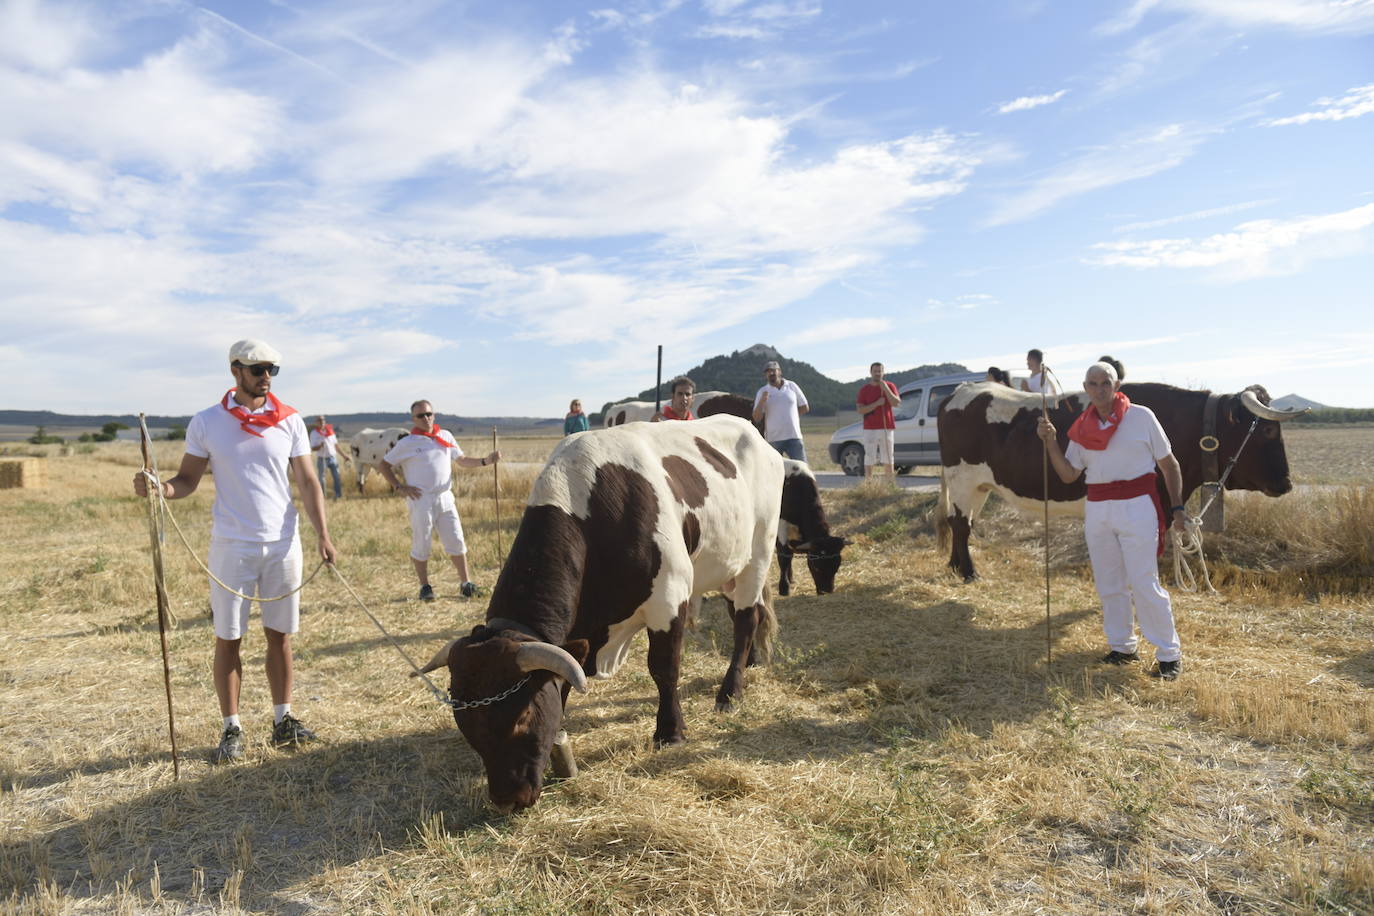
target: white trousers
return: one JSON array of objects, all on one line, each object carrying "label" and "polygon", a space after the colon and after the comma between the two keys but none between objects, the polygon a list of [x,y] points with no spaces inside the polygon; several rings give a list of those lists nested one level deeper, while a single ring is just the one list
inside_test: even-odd
[{"label": "white trousers", "polygon": [[1103,624],[1108,645],[1113,650],[1129,654],[1136,651],[1135,621],[1139,623],[1141,633],[1156,649],[1155,656],[1158,661],[1175,661],[1181,657],[1180,641],[1176,631],[1169,597],[1159,581],[1157,559],[1158,519],[1152,498],[1144,495],[1124,500],[1088,501],[1085,510],[1085,535],[1097,590],[1103,605]]},{"label": "white trousers", "polygon": [[[300,586],[302,575],[302,550],[299,536],[271,542],[257,542],[211,538],[207,566],[218,579],[243,594],[274,598]],[[215,633],[220,639],[233,640],[241,638],[247,629],[252,601],[230,593],[211,580],[210,597]],[[260,603],[262,626],[291,635],[298,630],[300,591],[283,600]]]},{"label": "white trousers", "polygon": [[424,494],[413,500],[407,500],[412,531],[412,544],[411,557],[418,561],[427,561],[431,555],[432,534],[437,528],[441,544],[448,555],[458,556],[466,553],[464,536],[452,491],[446,488],[437,492]]}]

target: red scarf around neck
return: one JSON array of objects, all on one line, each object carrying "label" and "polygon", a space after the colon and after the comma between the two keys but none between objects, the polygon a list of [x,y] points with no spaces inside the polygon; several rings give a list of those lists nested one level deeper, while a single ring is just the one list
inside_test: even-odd
[{"label": "red scarf around neck", "polygon": [[222,401],[222,407],[239,421],[242,430],[262,439],[263,434],[252,427],[273,428],[292,415],[297,413],[296,409],[280,402],[278,398],[269,391],[266,395],[266,401],[270,409],[261,413],[251,413],[233,399],[236,389],[230,389],[225,395]]},{"label": "red scarf around neck", "polygon": [[332,424],[325,424],[323,427],[317,426],[313,428],[323,436],[328,437],[335,435]]},{"label": "red scarf around neck", "polygon": [[413,427],[409,434],[422,436],[431,439],[444,448],[452,448],[452,444],[440,438],[440,433],[443,431],[439,425],[435,424],[432,431],[426,432],[417,427]]},{"label": "red scarf around neck", "polygon": [[1107,419],[1103,420],[1095,406],[1090,403],[1088,407],[1077,419],[1069,429],[1068,438],[1086,449],[1096,451],[1105,449],[1118,428],[1131,404],[1125,393],[1118,391],[1114,394],[1112,411]]},{"label": "red scarf around neck", "polygon": [[671,404],[665,404],[662,410],[662,414],[665,419],[672,420],[694,420],[695,418],[690,408],[687,409],[685,416],[679,416],[672,407]]}]

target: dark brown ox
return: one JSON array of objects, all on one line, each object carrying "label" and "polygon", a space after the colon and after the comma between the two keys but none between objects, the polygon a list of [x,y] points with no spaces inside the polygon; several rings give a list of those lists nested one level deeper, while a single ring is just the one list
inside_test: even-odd
[{"label": "dark brown ox", "polygon": [[[818,594],[828,594],[834,591],[834,582],[842,560],[841,550],[851,542],[842,537],[832,535],[820,499],[819,489],[814,475],[806,463],[785,458],[786,474],[783,487],[778,544],[776,553],[780,572],[778,591],[783,596],[789,595],[793,580],[792,561],[796,553],[806,554],[808,567]],[[708,400],[700,405],[699,416],[704,417],[720,414],[732,415],[752,422],[752,400],[738,395],[722,395]],[[762,434],[762,424],[754,423],[755,428]]]},{"label": "dark brown ox", "polygon": [[[977,576],[968,546],[972,523],[993,490],[1026,515],[1041,518],[1044,508],[1043,449],[1035,430],[1041,407],[1040,395],[1019,392],[991,383],[962,384],[940,407],[938,423],[942,468],[941,495],[935,514],[940,547],[950,546],[949,565],[968,581]],[[1240,451],[1225,488],[1260,491],[1275,498],[1293,489],[1279,423],[1299,413],[1274,410],[1267,391],[1257,384],[1235,394],[1218,395],[1155,383],[1126,383],[1120,387],[1132,403],[1149,407],[1156,415],[1181,466],[1184,501],[1205,482],[1203,435],[1215,435],[1220,470]],[[1050,513],[1059,516],[1082,517],[1085,488],[1082,477],[1070,484],[1049,473]],[[1062,449],[1067,443],[1067,430],[1089,402],[1081,392],[1062,397],[1049,411]],[[1164,506],[1170,504],[1161,474],[1156,481]],[[1244,449],[1240,449],[1253,422],[1256,427]]]},{"label": "dark brown ox", "polygon": [[723,592],[734,627],[734,651],[717,696],[717,709],[727,709],[742,695],[750,656],[767,657],[776,622],[766,586],[783,478],[782,459],[747,424],[730,416],[692,422],[637,423],[562,440],[536,480],[509,557],[492,594],[486,623],[441,649],[422,670],[449,667],[454,716],[460,730],[483,760],[493,804],[502,812],[535,804],[556,743],[570,686],[585,691],[587,675],[609,677],[623,664],[636,633],[648,628],[648,668],[660,694],[653,741],[661,747],[686,740],[678,689],[684,622],[690,608],[707,589]]}]

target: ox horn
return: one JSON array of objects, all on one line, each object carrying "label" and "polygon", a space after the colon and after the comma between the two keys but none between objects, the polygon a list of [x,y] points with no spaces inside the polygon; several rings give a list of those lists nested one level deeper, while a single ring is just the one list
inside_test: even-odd
[{"label": "ox horn", "polygon": [[435,654],[427,664],[417,671],[412,671],[409,676],[413,677],[430,672],[447,665],[448,658],[452,649],[459,640],[455,639],[447,644]]},{"label": "ox horn", "polygon": [[547,670],[562,678],[581,693],[586,693],[587,689],[586,675],[581,666],[567,651],[562,648],[546,642],[523,643],[518,650],[515,661],[517,666],[521,671],[528,672],[539,670]]},{"label": "ox horn", "polygon": [[1311,409],[1309,408],[1299,408],[1287,411],[1275,409],[1261,402],[1252,390],[1246,390],[1240,393],[1241,402],[1246,409],[1259,418],[1276,422],[1281,422],[1306,413]]}]

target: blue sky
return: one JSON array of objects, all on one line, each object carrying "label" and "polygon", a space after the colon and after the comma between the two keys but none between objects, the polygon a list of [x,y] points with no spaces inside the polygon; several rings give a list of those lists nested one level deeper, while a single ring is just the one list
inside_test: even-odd
[{"label": "blue sky", "polygon": [[933,362],[1018,366],[1033,345],[1071,386],[1104,351],[1124,360],[1130,378],[1233,391],[1255,382],[1339,406],[1374,406],[1374,169],[1374,0],[996,0],[944,3],[813,0],[638,0],[618,4],[555,2],[53,2],[0,0],[0,302],[7,331],[0,355],[24,371],[0,407],[78,412],[191,413],[227,388],[226,348],[237,337],[264,337],[286,354],[276,391],[304,411],[400,410],[422,395],[446,413],[557,416],[574,395],[595,407],[653,384],[655,345],[665,345],[665,376],[717,354],[765,342],[842,380],[860,377],[874,358],[895,369]]}]

